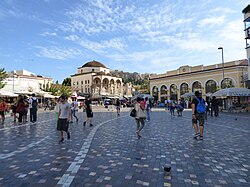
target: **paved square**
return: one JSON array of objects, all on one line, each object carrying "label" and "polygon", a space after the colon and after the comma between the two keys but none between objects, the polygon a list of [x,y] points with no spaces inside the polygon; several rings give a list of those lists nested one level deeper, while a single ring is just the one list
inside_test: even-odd
[{"label": "paved square", "polygon": [[[193,139],[194,131],[191,124],[191,111],[184,111],[183,117],[171,117],[168,111],[154,109],[151,115],[152,120],[146,124],[142,132],[142,138],[138,140],[135,133],[136,125],[134,119],[130,117],[128,112],[125,108],[120,117],[114,112],[103,110],[94,113],[94,127],[83,127],[82,123],[86,113],[78,112],[80,119],[78,123],[74,122],[70,127],[72,139],[66,141],[62,144],[58,144],[59,137],[56,128],[55,114],[52,112],[40,113],[38,123],[34,124],[29,123],[21,125],[12,123],[8,118],[5,125],[0,127],[0,163],[0,186],[100,186],[106,187],[135,186],[212,186],[216,187],[223,186],[250,186],[250,114],[230,114],[224,113],[216,118],[208,117],[205,126],[204,140],[197,140]],[[172,166],[171,173],[164,172],[163,168],[166,164]]]}]

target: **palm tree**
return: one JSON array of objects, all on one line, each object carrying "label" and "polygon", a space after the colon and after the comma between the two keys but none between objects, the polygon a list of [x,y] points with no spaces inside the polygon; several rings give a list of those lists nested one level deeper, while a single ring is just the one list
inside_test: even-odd
[{"label": "palm tree", "polygon": [[5,85],[5,83],[3,83],[3,79],[4,81],[8,76],[5,70],[3,69],[5,68],[1,68],[0,71],[0,89],[4,87]]}]

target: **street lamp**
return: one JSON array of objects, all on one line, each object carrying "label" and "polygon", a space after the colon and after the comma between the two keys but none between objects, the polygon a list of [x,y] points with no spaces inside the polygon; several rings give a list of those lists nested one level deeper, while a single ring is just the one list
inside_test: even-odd
[{"label": "street lamp", "polygon": [[14,70],[13,72],[13,94],[15,89],[14,83],[16,82],[14,82],[15,76],[16,74]]},{"label": "street lamp", "polygon": [[224,79],[224,60],[223,47],[219,47],[218,50],[222,50],[222,61],[223,75],[223,79],[222,82]]}]

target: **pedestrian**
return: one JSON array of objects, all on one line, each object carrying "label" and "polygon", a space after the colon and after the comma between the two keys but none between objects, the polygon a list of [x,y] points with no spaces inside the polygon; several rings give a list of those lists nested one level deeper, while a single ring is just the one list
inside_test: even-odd
[{"label": "pedestrian", "polygon": [[25,105],[24,98],[21,96],[19,99],[17,107],[17,113],[19,114],[18,119],[19,124],[21,124],[23,121],[23,117],[25,113]]},{"label": "pedestrian", "polygon": [[89,95],[85,101],[84,105],[86,113],[86,119],[83,123],[84,128],[87,122],[91,125],[89,126],[93,126],[92,122],[93,114],[91,103],[91,101],[89,97]]},{"label": "pedestrian", "polygon": [[29,99],[30,107],[30,122],[35,123],[37,120],[37,115],[38,103],[38,99],[36,98],[34,93],[33,93],[31,98]]},{"label": "pedestrian", "polygon": [[[138,101],[135,104],[134,109],[135,107],[136,112],[135,121],[136,119],[137,128],[136,133],[138,137],[138,139],[142,137],[141,135],[141,131],[143,128],[145,124],[146,115],[145,111],[145,107],[143,107],[142,106],[144,102],[144,99],[139,97],[138,97],[136,101]],[[145,104],[143,105],[145,106]]]},{"label": "pedestrian", "polygon": [[213,113],[215,117],[217,117],[219,113],[219,103],[215,96],[213,96],[211,102],[211,115],[213,118]]},{"label": "pedestrian", "polygon": [[45,100],[45,106],[44,110],[45,112],[48,107],[49,109],[49,101],[47,97]]},{"label": "pedestrian", "polygon": [[120,115],[120,111],[121,103],[119,99],[117,99],[115,104],[116,106],[117,115],[119,116]]},{"label": "pedestrian", "polygon": [[63,94],[60,98],[60,102],[62,102],[59,104],[58,121],[57,126],[57,130],[61,132],[60,133],[61,138],[59,142],[59,143],[63,143],[64,141],[64,137],[63,132],[64,130],[67,134],[67,139],[70,139],[70,133],[68,129],[69,128],[70,114],[70,105],[67,101],[65,96]]},{"label": "pedestrian", "polygon": [[146,104],[145,108],[146,110],[146,120],[149,121],[150,121],[151,117],[150,119],[150,109],[151,111],[150,100],[149,101],[148,97],[145,98]]},{"label": "pedestrian", "polygon": [[78,104],[77,100],[75,99],[77,98],[72,98],[71,107],[71,112],[70,110],[71,114],[71,118],[70,123],[73,123],[73,116],[76,120],[77,123],[78,121],[78,117],[76,116],[76,112]]},{"label": "pedestrian", "polygon": [[181,117],[182,115],[182,111],[183,113],[184,108],[181,104],[182,103],[177,104],[176,110],[177,108],[177,113],[178,117]]},{"label": "pedestrian", "polygon": [[1,123],[3,126],[5,119],[5,112],[7,108],[7,105],[3,98],[0,98],[0,114],[2,122]]},{"label": "pedestrian", "polygon": [[12,111],[14,119],[14,123],[15,123],[17,118],[16,114],[17,112],[16,113],[18,101],[16,98],[14,98],[12,106]]},{"label": "pedestrian", "polygon": [[[194,138],[197,139],[198,139],[199,136],[201,141],[202,140],[203,140],[204,122],[204,118],[206,110],[205,102],[203,98],[202,97],[201,93],[198,91],[195,92],[195,97],[192,102],[191,106],[192,108],[192,120],[193,126],[195,130],[195,134]],[[199,130],[198,127],[198,120],[199,122]],[[200,129],[200,133],[199,131]]]},{"label": "pedestrian", "polygon": [[172,100],[172,96],[169,101],[169,108],[171,116],[175,116],[174,112],[175,108],[175,104],[173,98]]},{"label": "pedestrian", "polygon": [[25,95],[23,99],[24,99],[25,108],[23,116],[23,122],[26,123],[27,121],[27,116],[29,108],[29,98],[26,96]]}]

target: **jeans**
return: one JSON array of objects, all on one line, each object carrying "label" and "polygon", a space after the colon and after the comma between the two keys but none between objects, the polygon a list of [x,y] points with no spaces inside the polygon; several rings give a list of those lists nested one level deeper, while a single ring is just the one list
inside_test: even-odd
[{"label": "jeans", "polygon": [[37,120],[37,108],[30,108],[30,121],[32,122],[36,122]]},{"label": "jeans", "polygon": [[140,119],[136,119],[137,127],[137,131],[140,132],[143,128],[145,124],[145,119],[143,118],[138,118]]}]

